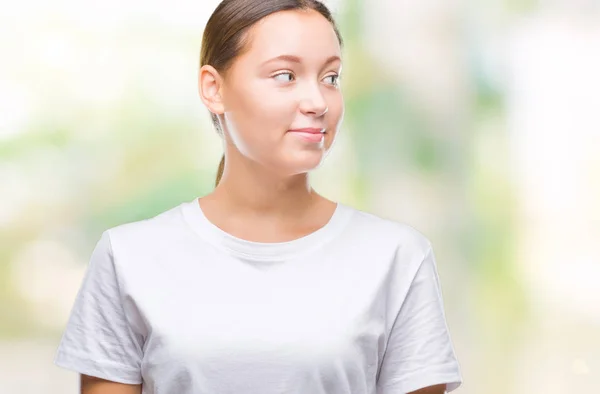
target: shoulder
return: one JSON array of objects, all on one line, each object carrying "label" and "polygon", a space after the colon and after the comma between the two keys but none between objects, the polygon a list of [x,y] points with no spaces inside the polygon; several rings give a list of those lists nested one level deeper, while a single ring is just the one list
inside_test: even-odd
[{"label": "shoulder", "polygon": [[431,248],[431,241],[420,230],[405,222],[388,218],[352,207],[347,207],[353,211],[351,226],[351,231],[363,238],[367,239],[371,242],[376,242],[380,244],[391,245],[395,247],[410,251],[414,254],[423,256],[428,253]]},{"label": "shoulder", "polygon": [[181,204],[144,219],[120,224],[105,230],[102,235],[102,239],[108,242],[113,252],[123,252],[127,250],[145,250],[150,249],[154,246],[165,244],[171,239],[178,236],[184,227],[184,223],[181,212]]},{"label": "shoulder", "polygon": [[348,226],[348,231],[351,236],[345,246],[349,250],[353,257],[358,256],[356,260],[368,262],[364,265],[372,273],[380,273],[386,277],[387,291],[394,295],[396,306],[393,310],[397,310],[403,301],[420,270],[424,276],[430,273],[420,269],[432,253],[432,245],[428,237],[411,225],[405,222],[388,218],[372,213],[354,209],[350,226]]}]

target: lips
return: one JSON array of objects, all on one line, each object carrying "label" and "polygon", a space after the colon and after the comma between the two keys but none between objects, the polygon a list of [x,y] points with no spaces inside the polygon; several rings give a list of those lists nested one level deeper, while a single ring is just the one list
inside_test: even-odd
[{"label": "lips", "polygon": [[323,128],[303,128],[299,129],[292,129],[288,131],[293,132],[310,133],[313,134],[321,134],[325,132],[325,129]]},{"label": "lips", "polygon": [[292,135],[297,136],[303,140],[306,141],[313,143],[314,142],[320,142],[324,140],[325,136],[325,134],[320,132],[316,133],[312,133],[300,131],[297,131],[292,133]]}]

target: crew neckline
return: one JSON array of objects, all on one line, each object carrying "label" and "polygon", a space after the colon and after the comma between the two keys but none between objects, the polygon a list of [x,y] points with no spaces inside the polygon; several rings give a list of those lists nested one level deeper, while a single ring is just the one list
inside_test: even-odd
[{"label": "crew neckline", "polygon": [[199,204],[199,197],[189,201],[181,204],[182,213],[185,220],[194,232],[213,245],[220,249],[244,259],[258,261],[282,261],[294,258],[314,250],[325,244],[341,232],[351,215],[352,211],[349,207],[337,201],[336,207],[329,221],[323,226],[309,234],[289,241],[271,243],[250,241],[235,236],[225,231],[208,220]]}]

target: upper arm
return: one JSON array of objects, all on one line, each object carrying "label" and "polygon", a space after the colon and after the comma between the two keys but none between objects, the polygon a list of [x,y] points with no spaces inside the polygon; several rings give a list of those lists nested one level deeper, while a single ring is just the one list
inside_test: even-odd
[{"label": "upper arm", "polygon": [[442,385],[437,385],[431,386],[414,391],[413,391],[407,394],[443,394],[445,393],[446,385],[444,384],[440,384]]},{"label": "upper arm", "polygon": [[142,386],[138,384],[134,385],[128,384],[118,383],[82,374],[80,380],[81,390],[81,394],[142,394]]},{"label": "upper arm", "polygon": [[419,265],[390,332],[377,383],[377,394],[407,393],[430,394],[443,394],[445,390],[452,391],[460,385],[462,380],[449,333],[446,323],[441,291],[433,252],[430,245]]},{"label": "upper arm", "polygon": [[130,314],[126,312],[120,285],[122,279],[118,276],[108,232],[104,232],[93,251],[88,267],[55,356],[55,364],[82,374],[128,385],[138,385],[142,383],[141,362],[143,355],[143,335],[132,328],[138,324],[136,313],[131,313],[134,308],[129,308]]}]

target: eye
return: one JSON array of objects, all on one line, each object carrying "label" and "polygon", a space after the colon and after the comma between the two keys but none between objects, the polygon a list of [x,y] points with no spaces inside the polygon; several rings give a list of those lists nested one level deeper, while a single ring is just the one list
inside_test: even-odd
[{"label": "eye", "polygon": [[292,73],[290,72],[282,72],[274,75],[273,78],[281,82],[289,82],[293,81],[294,77]]},{"label": "eye", "polygon": [[330,79],[330,82],[328,82],[329,84],[334,86],[338,86],[338,83],[339,75],[335,74],[331,75],[330,75],[324,78],[325,81],[327,81],[327,79]]}]

